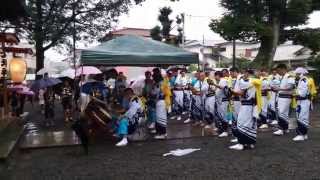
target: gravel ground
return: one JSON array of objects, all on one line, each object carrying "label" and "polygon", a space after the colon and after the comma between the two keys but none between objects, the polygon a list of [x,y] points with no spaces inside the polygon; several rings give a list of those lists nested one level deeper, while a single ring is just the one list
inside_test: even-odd
[{"label": "gravel ground", "polygon": [[[284,137],[274,137],[269,133],[260,134],[256,149],[239,152],[232,151],[227,149],[229,144],[228,139],[221,139],[209,137],[167,141],[157,141],[131,144],[127,147],[121,148],[116,148],[109,142],[100,142],[91,146],[89,156],[84,156],[82,150],[78,147],[33,150],[20,152],[16,152],[6,165],[2,164],[0,179],[11,180],[35,179],[50,180],[58,180],[63,179],[70,180],[117,179],[144,180],[193,179],[276,179],[282,180],[287,179],[320,179],[320,173],[319,169],[320,161],[320,129],[313,129],[310,135],[310,140],[300,143],[295,143],[290,140],[295,135],[292,133]],[[201,148],[201,151],[181,157],[162,157],[162,154],[178,148]]]},{"label": "gravel ground", "polygon": [[[242,151],[241,152],[228,150],[229,142],[230,138],[223,139],[219,139],[215,137],[206,137],[177,140],[159,141],[154,141],[131,143],[128,147],[119,148],[115,147],[113,142],[105,140],[100,140],[91,145],[89,151],[89,155],[86,157],[80,147],[72,147],[30,150],[16,150],[8,161],[0,163],[0,180],[111,180],[182,180],[237,179],[252,180],[250,179],[265,180],[269,179],[276,180],[299,180],[303,179],[316,180],[320,180],[320,128],[314,128],[310,130],[309,140],[301,143],[296,143],[291,140],[296,134],[293,132],[282,137],[276,137],[272,136],[271,132],[258,133],[258,143],[255,149]],[[201,150],[185,156],[179,157],[168,156],[164,157],[161,155],[177,148],[201,148]],[[31,119],[37,120],[33,116],[37,116],[37,113],[31,115]]]}]

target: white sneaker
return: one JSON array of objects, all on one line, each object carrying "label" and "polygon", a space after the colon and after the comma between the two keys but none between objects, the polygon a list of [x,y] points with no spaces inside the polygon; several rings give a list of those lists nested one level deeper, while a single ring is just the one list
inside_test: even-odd
[{"label": "white sneaker", "polygon": [[150,132],[150,133],[155,134],[156,132],[155,128],[154,130],[153,128]]},{"label": "white sneaker", "polygon": [[228,133],[226,132],[222,132],[218,137],[222,138],[223,137],[227,137],[228,135]]},{"label": "white sneaker", "polygon": [[232,143],[238,143],[238,139],[236,138],[232,139],[229,141]]},{"label": "white sneaker", "polygon": [[261,129],[265,129],[269,128],[268,124],[263,124],[258,128]]},{"label": "white sneaker", "polygon": [[172,120],[176,119],[176,116],[172,116],[171,118],[170,116],[170,120]]},{"label": "white sneaker", "polygon": [[186,124],[191,122],[191,119],[189,118],[183,122]]},{"label": "white sneaker", "polygon": [[276,120],[274,120],[269,124],[273,125],[277,125],[278,123],[278,121]]},{"label": "white sneaker", "polygon": [[290,130],[288,129],[284,131],[286,132],[284,133],[290,133]]},{"label": "white sneaker", "polygon": [[292,139],[294,140],[292,141],[304,141],[305,139],[303,135],[298,135]]},{"label": "white sneaker", "polygon": [[162,140],[167,138],[167,135],[165,134],[163,135],[158,135],[154,136],[154,139]]},{"label": "white sneaker", "polygon": [[115,145],[118,147],[122,147],[127,145],[128,143],[128,142],[127,138],[123,138],[123,139]]},{"label": "white sneaker", "polygon": [[304,139],[307,140],[308,140],[308,135],[304,135]]},{"label": "white sneaker", "polygon": [[284,131],[283,130],[279,130],[272,133],[277,136],[281,136],[284,135]]},{"label": "white sneaker", "polygon": [[207,125],[203,128],[208,129],[212,129],[212,126],[211,125]]},{"label": "white sneaker", "polygon": [[184,115],[188,113],[185,111],[181,113],[183,114],[181,115]]},{"label": "white sneaker", "polygon": [[230,146],[229,149],[236,150],[243,150],[244,148],[245,147],[241,144],[235,144],[237,145]]},{"label": "white sneaker", "polygon": [[155,127],[155,123],[154,122],[150,124],[148,128],[149,129],[154,129]]},{"label": "white sneaker", "polygon": [[181,116],[178,116],[177,119],[177,121],[180,121],[182,119]]}]

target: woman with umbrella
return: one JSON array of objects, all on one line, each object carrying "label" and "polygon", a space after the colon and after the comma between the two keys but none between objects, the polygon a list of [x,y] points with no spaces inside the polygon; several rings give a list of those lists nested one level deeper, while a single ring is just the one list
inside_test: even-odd
[{"label": "woman with umbrella", "polygon": [[72,99],[72,89],[68,81],[66,79],[64,82],[64,86],[62,88],[62,93],[61,95],[62,99],[62,103],[64,114],[64,118],[66,122],[72,121],[72,116],[71,111],[72,107],[71,103]]},{"label": "woman with umbrella", "polygon": [[34,90],[45,89],[44,96],[44,109],[45,113],[46,125],[53,125],[54,111],[54,104],[55,94],[52,88],[52,86],[54,86],[62,82],[58,79],[54,78],[49,78],[47,72],[42,79],[36,81],[32,84],[31,89]]},{"label": "woman with umbrella", "polygon": [[55,94],[52,88],[50,87],[48,87],[45,92],[44,95],[45,107],[45,117],[46,125],[49,126],[53,126],[54,124],[53,120],[55,115],[54,110],[54,106]]}]

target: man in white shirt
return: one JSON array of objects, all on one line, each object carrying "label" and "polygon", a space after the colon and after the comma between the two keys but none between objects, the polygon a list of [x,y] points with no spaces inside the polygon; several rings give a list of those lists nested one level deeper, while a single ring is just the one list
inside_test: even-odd
[{"label": "man in white shirt", "polygon": [[295,85],[295,78],[289,74],[288,73],[287,66],[284,64],[279,64],[277,67],[279,75],[281,76],[280,84],[280,88],[272,88],[272,90],[278,93],[278,120],[279,130],[276,131],[272,134],[279,136],[285,135],[283,134],[287,132],[288,132],[289,118],[289,114],[290,106],[292,99],[293,92]]}]

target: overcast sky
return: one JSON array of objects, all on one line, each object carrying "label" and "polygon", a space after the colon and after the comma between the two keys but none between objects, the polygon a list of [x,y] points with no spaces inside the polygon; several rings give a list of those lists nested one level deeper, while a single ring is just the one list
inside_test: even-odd
[{"label": "overcast sky", "polygon": [[[221,17],[223,13],[223,9],[218,4],[219,0],[181,0],[178,2],[171,2],[168,0],[145,0],[147,1],[139,5],[134,6],[130,9],[129,13],[121,16],[118,23],[113,29],[118,29],[123,27],[144,28],[151,28],[159,24],[157,18],[159,13],[159,9],[165,6],[170,6],[173,11],[171,18],[175,19],[177,14],[186,13],[185,26],[185,32],[188,39],[193,39],[202,40],[203,38],[212,40],[221,39],[219,36],[211,31],[208,26],[210,19],[215,18]],[[311,27],[320,27],[320,12],[316,12],[311,15],[308,26]],[[51,60],[53,56],[56,60],[60,58],[55,52],[50,51],[46,54]]]},{"label": "overcast sky", "polygon": [[[186,13],[187,15],[185,24],[186,24],[185,32],[188,39],[196,39],[200,40],[204,38],[207,39],[219,39],[220,37],[216,34],[211,31],[208,26],[210,19],[214,18],[218,18],[222,16],[224,10],[219,5],[219,0],[181,0],[178,2],[171,2],[168,0],[146,0],[142,5],[138,5],[133,7],[130,11],[128,15],[121,16],[119,21],[118,28],[125,27],[149,28],[153,27],[159,23],[157,19],[159,13],[159,9],[165,6],[169,6],[172,8],[173,12],[172,18],[175,18],[177,14]],[[312,14],[308,26],[315,27],[320,27],[320,13],[319,12]]]}]

